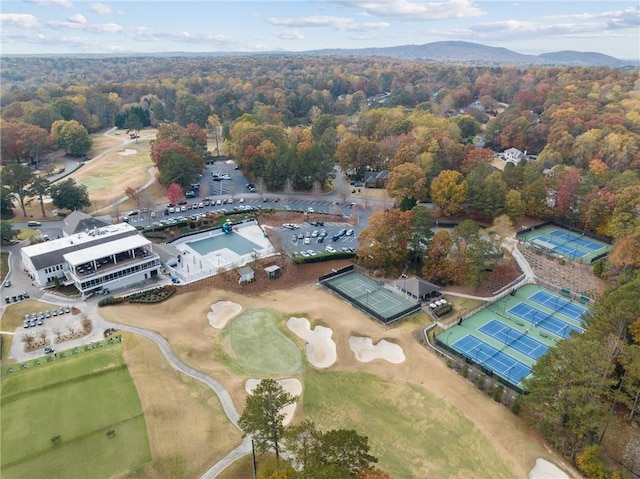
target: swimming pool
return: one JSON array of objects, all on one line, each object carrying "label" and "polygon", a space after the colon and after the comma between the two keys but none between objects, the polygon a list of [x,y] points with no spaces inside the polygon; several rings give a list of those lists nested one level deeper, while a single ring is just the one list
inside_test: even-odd
[{"label": "swimming pool", "polygon": [[203,256],[218,250],[226,248],[241,256],[252,253],[255,250],[262,250],[261,246],[243,237],[235,232],[228,234],[222,234],[185,243],[198,253]]}]

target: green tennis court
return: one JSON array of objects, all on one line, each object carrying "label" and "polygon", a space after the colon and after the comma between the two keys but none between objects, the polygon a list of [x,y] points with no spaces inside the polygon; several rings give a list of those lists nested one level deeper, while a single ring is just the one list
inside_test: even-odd
[{"label": "green tennis court", "polygon": [[320,284],[335,292],[366,313],[387,324],[419,310],[421,306],[387,289],[381,284],[363,275],[350,270],[346,272],[338,272],[334,275],[320,279]]},{"label": "green tennis court", "polygon": [[546,225],[518,235],[520,239],[536,248],[552,253],[560,255],[575,261],[579,260],[589,264],[610,250],[610,245],[591,238],[586,237],[585,235],[552,225]]}]

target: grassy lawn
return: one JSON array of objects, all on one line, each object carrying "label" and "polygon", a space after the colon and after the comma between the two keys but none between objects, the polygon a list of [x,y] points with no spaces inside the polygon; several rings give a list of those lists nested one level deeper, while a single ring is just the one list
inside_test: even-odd
[{"label": "grassy lawn", "polygon": [[148,167],[152,166],[148,151],[144,150],[132,155],[123,156],[116,153],[111,155],[119,156],[119,161],[110,165],[110,167],[102,170],[89,167],[93,165],[86,166],[74,175],[79,183],[87,186],[90,195],[95,192],[115,185],[117,180],[127,174],[133,168],[144,166]]},{"label": "grassy lawn", "polygon": [[267,310],[249,310],[237,318],[224,329],[224,334],[228,339],[237,359],[228,366],[246,373],[277,374],[290,373],[299,370],[302,365],[302,356],[298,346],[280,329],[277,313]]},{"label": "grassy lawn", "polygon": [[420,388],[404,383],[390,382],[373,375],[360,373],[323,372],[310,369],[305,373],[303,399],[304,415],[313,421],[322,430],[345,428],[353,428],[361,434],[368,436],[372,454],[379,458],[379,466],[396,478],[424,477],[513,478],[511,472],[489,443],[470,422],[452,407],[440,399]]},{"label": "grassy lawn", "polygon": [[[2,442],[1,474],[3,478],[64,477],[69,478],[108,477],[138,468],[152,460],[141,404],[123,358],[121,344],[115,344],[92,352],[17,372],[2,379],[2,408],[0,415],[2,422],[1,438]],[[113,429],[116,435],[111,439],[106,436],[106,432]],[[54,443],[51,438],[60,435],[59,443]]]}]

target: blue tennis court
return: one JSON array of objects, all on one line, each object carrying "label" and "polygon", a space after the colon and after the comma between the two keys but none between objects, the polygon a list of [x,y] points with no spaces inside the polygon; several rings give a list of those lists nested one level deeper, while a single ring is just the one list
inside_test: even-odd
[{"label": "blue tennis court", "polygon": [[599,250],[604,246],[600,243],[588,239],[583,236],[564,230],[555,230],[550,232],[549,231],[549,236],[560,239],[561,241],[574,243],[576,245],[591,252],[594,252]]},{"label": "blue tennis court", "polygon": [[526,332],[522,332],[508,326],[497,320],[493,319],[477,329],[489,336],[494,338],[503,343],[507,346],[514,349],[535,360],[547,353],[548,348],[546,345],[528,336]]},{"label": "blue tennis court", "polygon": [[570,300],[554,295],[542,290],[540,290],[528,297],[528,299],[534,302],[547,307],[563,314],[573,319],[580,321],[583,316],[587,313],[586,309],[574,303]]},{"label": "blue tennis court", "polygon": [[540,327],[554,334],[563,338],[568,338],[571,331],[574,331],[578,333],[584,333],[583,329],[563,321],[555,317],[551,314],[546,313],[538,309],[521,302],[508,310],[509,313],[513,315],[521,318],[531,323],[535,326]]},{"label": "blue tennis court", "polygon": [[532,372],[530,367],[471,335],[466,335],[452,344],[452,348],[476,363],[484,367],[492,370],[496,374],[513,384],[518,384]]}]

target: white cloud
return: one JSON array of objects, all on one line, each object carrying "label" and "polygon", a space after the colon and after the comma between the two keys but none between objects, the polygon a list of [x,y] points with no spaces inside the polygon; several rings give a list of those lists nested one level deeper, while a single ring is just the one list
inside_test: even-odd
[{"label": "white cloud", "polygon": [[362,0],[343,0],[338,3],[348,6],[364,9],[365,12],[371,15],[388,18],[392,18],[403,21],[413,21],[436,20],[451,18],[462,18],[475,17],[485,15],[485,12],[471,0],[459,0],[431,1],[429,2],[406,0],[370,1]]},{"label": "white cloud", "polygon": [[72,16],[68,21],[53,21],[48,23],[47,26],[59,30],[66,29],[79,30],[91,33],[116,33],[124,31],[124,27],[114,23],[98,24],[94,24],[88,23],[85,17],[79,14]]},{"label": "white cloud", "polygon": [[27,29],[37,28],[40,25],[36,17],[30,14],[4,13],[0,14],[0,15],[0,23],[10,25],[16,26]]},{"label": "white cloud", "polygon": [[79,13],[78,13],[68,18],[69,22],[73,23],[82,24],[86,24],[87,22],[86,17]]},{"label": "white cloud", "polygon": [[287,31],[279,32],[277,35],[278,38],[285,40],[302,40],[305,38],[303,34],[296,30],[289,30]]},{"label": "white cloud", "polygon": [[111,6],[101,3],[95,2],[97,3],[92,3],[90,6],[91,11],[97,14],[104,15],[114,14],[117,13]]},{"label": "white cloud", "polygon": [[71,8],[74,6],[73,5],[70,1],[66,0],[25,0],[29,3],[34,3],[37,5],[48,5],[59,6],[65,8]]},{"label": "white cloud", "polygon": [[366,31],[383,29],[389,27],[389,24],[385,22],[369,23],[356,23],[353,19],[345,17],[319,16],[310,16],[306,17],[273,17],[267,18],[267,22],[271,24],[281,26],[305,28],[308,27],[327,27],[342,31]]}]

